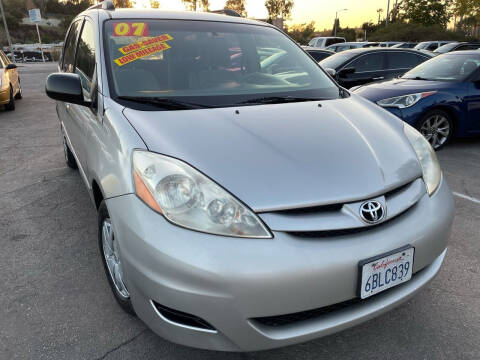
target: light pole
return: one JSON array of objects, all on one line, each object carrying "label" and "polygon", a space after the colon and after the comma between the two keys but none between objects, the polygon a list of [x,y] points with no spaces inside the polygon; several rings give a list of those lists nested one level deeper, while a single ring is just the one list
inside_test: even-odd
[{"label": "light pole", "polygon": [[386,26],[388,26],[389,20],[389,16],[390,4],[390,0],[388,0],[387,7],[386,23]]},{"label": "light pole", "polygon": [[342,11],[347,11],[348,9],[344,8],[346,9],[341,9],[336,11],[334,26],[334,34],[335,38],[337,34],[337,25],[338,17],[338,13]]},{"label": "light pole", "polygon": [[0,0],[0,10],[2,13],[3,21],[6,34],[7,39],[9,46],[10,53],[13,54],[13,50],[10,36],[4,12],[2,1]]}]

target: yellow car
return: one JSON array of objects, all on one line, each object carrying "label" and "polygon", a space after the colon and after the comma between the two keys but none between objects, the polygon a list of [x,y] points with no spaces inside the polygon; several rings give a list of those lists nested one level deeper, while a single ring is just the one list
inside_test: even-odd
[{"label": "yellow car", "polygon": [[20,80],[18,75],[17,66],[13,63],[10,60],[3,51],[0,50],[0,105],[5,105],[5,109],[10,111],[15,109],[15,99],[22,99],[22,92],[20,84]]}]

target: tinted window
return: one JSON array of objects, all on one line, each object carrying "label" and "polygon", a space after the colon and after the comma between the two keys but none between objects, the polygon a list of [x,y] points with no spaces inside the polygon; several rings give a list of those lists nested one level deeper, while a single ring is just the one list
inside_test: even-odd
[{"label": "tinted window", "polygon": [[78,43],[77,57],[76,64],[75,73],[79,74],[82,82],[82,86],[86,93],[89,94],[91,89],[91,85],[93,77],[95,66],[95,53],[94,32],[93,27],[89,21],[85,21],[81,36]]},{"label": "tinted window", "polygon": [[78,20],[72,25],[66,41],[64,50],[62,70],[68,72],[73,72],[76,43],[77,36],[79,32],[82,21]]},{"label": "tinted window", "polygon": [[420,63],[424,61],[424,59],[415,54],[404,52],[396,52],[387,54],[388,60],[388,69],[408,69],[412,68],[416,66]]},{"label": "tinted window", "polygon": [[347,66],[355,68],[356,72],[360,72],[375,71],[383,70],[383,65],[384,53],[373,53],[361,56]]},{"label": "tinted window", "polygon": [[325,46],[327,46],[338,43],[343,42],[344,42],[343,39],[333,38],[331,39],[327,39],[326,42]]},{"label": "tinted window", "polygon": [[438,45],[437,43],[431,43],[431,45],[430,43],[426,49],[430,51],[432,51],[436,49],[437,49]]}]

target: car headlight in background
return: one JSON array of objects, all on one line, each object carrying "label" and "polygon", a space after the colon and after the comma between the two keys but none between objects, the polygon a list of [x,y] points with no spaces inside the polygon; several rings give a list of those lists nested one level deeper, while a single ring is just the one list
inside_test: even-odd
[{"label": "car headlight in background", "polygon": [[427,97],[436,93],[436,91],[432,91],[428,92],[418,93],[405,95],[389,98],[377,101],[377,104],[383,107],[393,107],[402,109],[410,107],[414,105],[423,98]]},{"label": "car headlight in background", "polygon": [[254,213],[241,203],[225,190],[204,175],[182,161],[162,155],[141,150],[135,150],[133,154],[133,175],[136,194],[152,209],[162,214],[171,222],[189,229],[213,234],[238,237],[261,238],[272,238],[271,233]]},{"label": "car headlight in background", "polygon": [[441,171],[439,163],[435,153],[432,147],[422,134],[414,128],[406,123],[404,123],[404,130],[405,134],[412,146],[422,167],[423,175],[423,179],[426,185],[429,196],[431,196],[439,186],[441,179]]}]

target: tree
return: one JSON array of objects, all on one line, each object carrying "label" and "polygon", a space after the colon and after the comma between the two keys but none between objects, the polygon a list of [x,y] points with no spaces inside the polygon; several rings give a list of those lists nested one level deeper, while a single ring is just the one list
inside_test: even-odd
[{"label": "tree", "polygon": [[266,0],[265,5],[267,9],[269,15],[269,19],[282,18],[286,20],[290,19],[291,15],[291,11],[294,5],[293,0]]},{"label": "tree", "polygon": [[154,9],[158,9],[160,5],[160,4],[158,0],[150,0],[150,7]]},{"label": "tree", "polygon": [[132,2],[129,0],[113,0],[113,2],[116,8],[132,8],[133,6]]},{"label": "tree", "polygon": [[305,23],[298,25],[292,25],[291,27],[287,28],[287,32],[289,36],[293,38],[297,43],[303,44],[307,44],[310,40],[310,39],[314,37],[315,33],[315,22],[313,21],[309,23],[310,24]]},{"label": "tree", "polygon": [[378,17],[378,24],[380,24],[381,20],[381,14],[382,14],[384,10],[382,8],[378,8],[380,9],[377,9]]},{"label": "tree", "polygon": [[450,16],[448,12],[447,0],[403,0],[401,7],[403,11],[403,19],[407,20],[411,23],[424,24],[422,25],[428,26],[438,24],[445,28],[449,22]]},{"label": "tree", "polygon": [[195,11],[201,7],[204,11],[208,11],[209,9],[209,0],[182,0],[182,1],[188,10]]},{"label": "tree", "polygon": [[247,17],[247,14],[245,6],[245,0],[227,0],[225,5],[225,9],[230,9],[235,11],[241,15],[243,17]]}]

